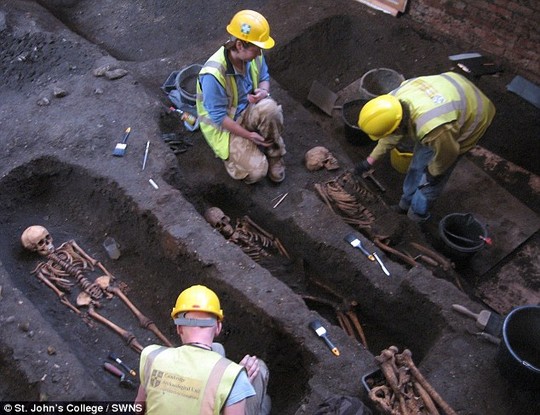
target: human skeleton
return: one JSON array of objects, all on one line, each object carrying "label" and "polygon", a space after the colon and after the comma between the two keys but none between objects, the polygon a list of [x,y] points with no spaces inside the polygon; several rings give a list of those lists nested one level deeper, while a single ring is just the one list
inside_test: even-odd
[{"label": "human skeleton", "polygon": [[255,261],[260,261],[263,257],[267,257],[271,255],[270,250],[274,249],[282,255],[289,258],[289,255],[279,240],[279,239],[263,229],[247,216],[237,219],[235,228],[232,226],[230,217],[225,214],[219,207],[211,207],[205,211],[204,216],[208,223],[220,232],[227,240],[240,246],[243,251]]},{"label": "human skeleton", "polygon": [[[71,303],[66,295],[76,284],[81,290],[77,298],[77,307],[88,306],[88,316],[105,325],[121,336],[131,348],[140,353],[143,348],[132,333],[120,327],[98,313],[95,309],[101,306],[99,301],[104,297],[109,298],[116,296],[122,300],[136,317],[142,327],[151,331],[166,345],[170,347],[172,343],[166,338],[152,321],[142,313],[138,309],[127,297],[119,286],[114,284],[115,278],[100,262],[90,256],[73,240],[68,241],[56,248],[53,244],[53,238],[45,227],[36,224],[27,228],[20,237],[23,247],[42,256],[47,259],[39,263],[32,273],[55,293],[63,304],[82,317],[86,317],[79,309]],[[105,274],[92,281],[85,276],[85,272],[93,271],[97,268]]]}]

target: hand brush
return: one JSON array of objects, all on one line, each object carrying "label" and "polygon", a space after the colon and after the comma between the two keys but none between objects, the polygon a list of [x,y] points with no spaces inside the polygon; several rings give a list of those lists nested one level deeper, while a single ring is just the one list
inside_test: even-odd
[{"label": "hand brush", "polygon": [[340,355],[340,353],[338,349],[330,340],[327,335],[327,332],[325,328],[324,328],[319,320],[313,320],[309,325],[310,328],[314,330],[316,334],[324,340],[328,347],[336,357]]},{"label": "hand brush", "polygon": [[502,320],[500,316],[495,313],[491,312],[487,310],[482,310],[478,313],[475,313],[463,306],[458,304],[453,304],[452,308],[456,311],[475,320],[477,327],[487,333],[494,336],[500,336],[502,328]]},{"label": "hand brush", "polygon": [[112,154],[117,157],[123,157],[125,153],[127,145],[126,143],[131,131],[131,127],[128,127],[125,131],[124,135],[121,142],[116,144],[116,146]]}]

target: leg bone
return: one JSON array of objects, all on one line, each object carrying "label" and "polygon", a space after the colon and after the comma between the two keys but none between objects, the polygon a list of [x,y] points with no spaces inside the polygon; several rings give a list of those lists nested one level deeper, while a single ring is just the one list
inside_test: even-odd
[{"label": "leg bone", "polygon": [[396,355],[396,359],[400,365],[404,365],[408,367],[412,375],[416,380],[439,406],[445,413],[447,415],[457,415],[455,411],[448,404],[429,383],[420,372],[413,362],[412,358],[412,354],[409,349],[405,349],[401,354]]},{"label": "leg bone", "polygon": [[143,348],[132,333],[120,327],[96,312],[93,304],[89,304],[88,313],[90,317],[99,322],[105,325],[115,332],[120,335],[133,350],[140,354]]},{"label": "leg bone", "polygon": [[104,284],[108,284],[104,288],[109,292],[121,299],[136,317],[142,327],[151,331],[168,347],[172,347],[172,343],[165,337],[157,327],[154,322],[144,315],[128,298],[118,287],[114,286],[108,285],[109,277],[105,276],[97,279],[96,281],[103,287]]}]

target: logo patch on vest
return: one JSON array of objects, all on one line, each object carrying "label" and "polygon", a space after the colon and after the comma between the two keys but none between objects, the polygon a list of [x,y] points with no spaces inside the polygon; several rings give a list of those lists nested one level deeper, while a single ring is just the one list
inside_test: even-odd
[{"label": "logo patch on vest", "polygon": [[180,376],[170,373],[153,369],[151,374],[150,383],[151,388],[161,391],[183,396],[183,397],[195,399],[199,399],[202,392],[203,382],[198,379],[191,378]]}]

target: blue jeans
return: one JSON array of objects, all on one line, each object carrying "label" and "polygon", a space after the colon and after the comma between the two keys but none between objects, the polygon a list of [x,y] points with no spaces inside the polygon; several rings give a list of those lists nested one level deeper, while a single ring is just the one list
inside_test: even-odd
[{"label": "blue jeans", "polygon": [[424,186],[427,182],[426,175],[426,169],[434,154],[432,149],[417,142],[413,152],[413,157],[403,184],[403,194],[399,203],[400,208],[404,210],[408,210],[408,216],[419,221],[427,220],[430,216],[429,210],[433,204],[442,192],[449,178],[457,163],[457,161],[449,168],[445,171],[436,184]]}]

